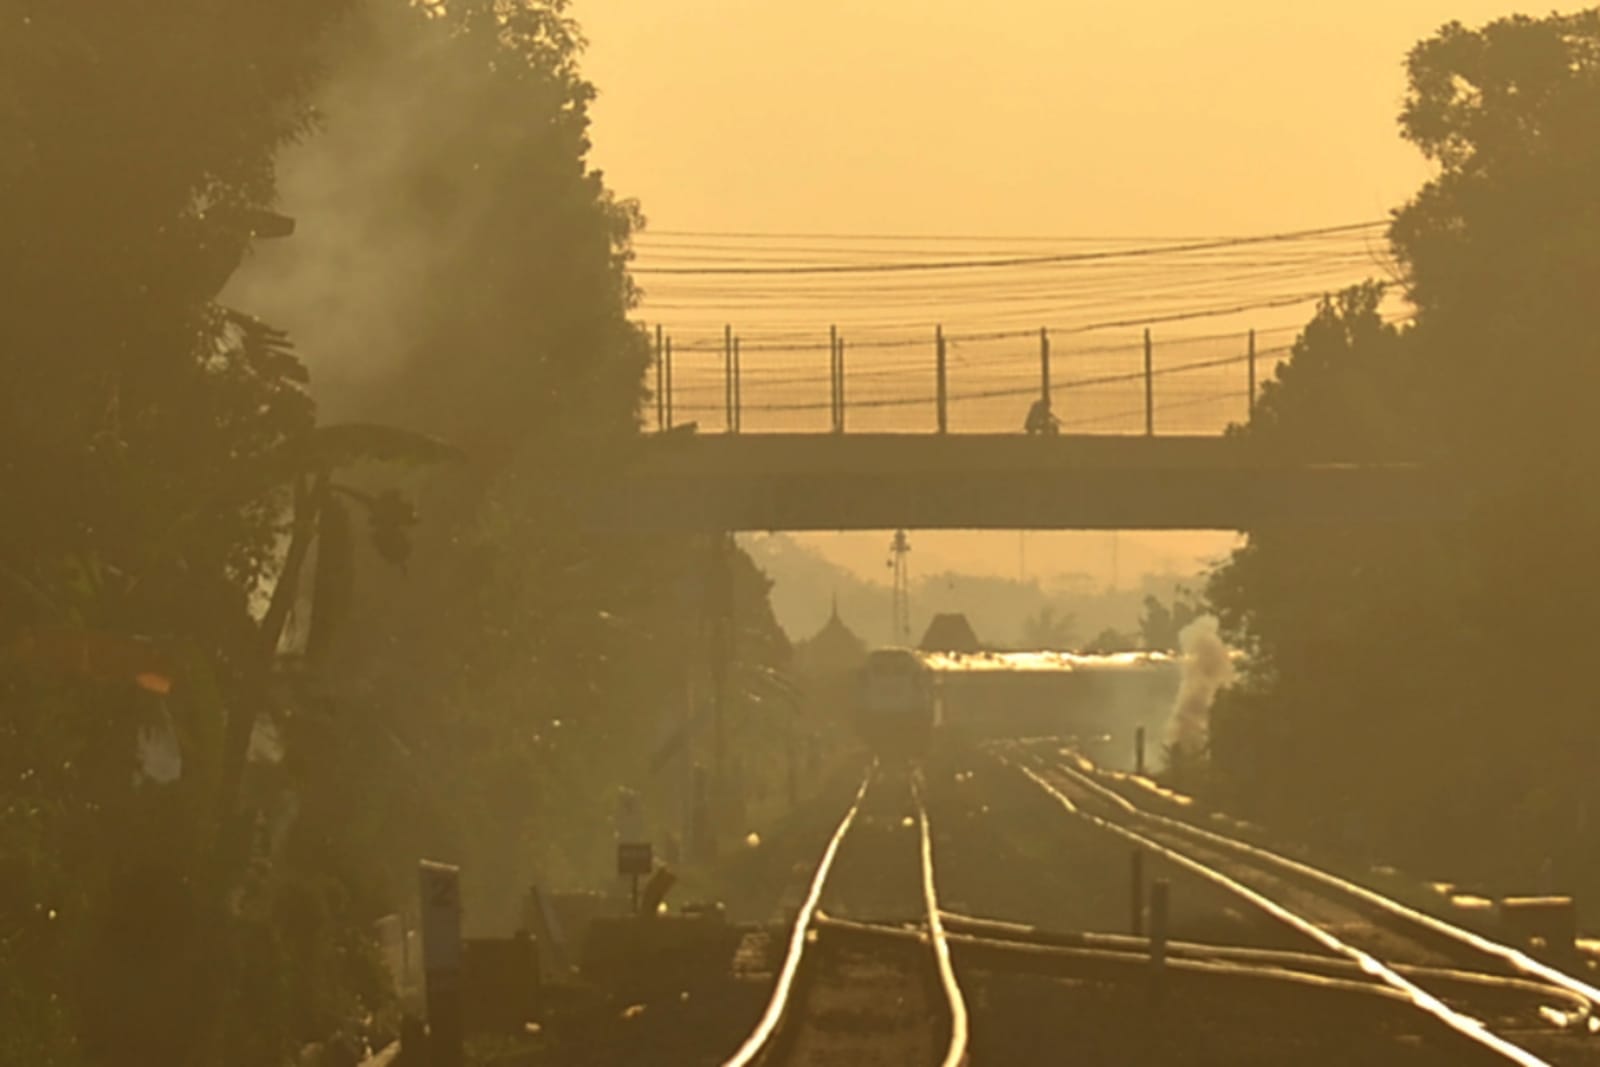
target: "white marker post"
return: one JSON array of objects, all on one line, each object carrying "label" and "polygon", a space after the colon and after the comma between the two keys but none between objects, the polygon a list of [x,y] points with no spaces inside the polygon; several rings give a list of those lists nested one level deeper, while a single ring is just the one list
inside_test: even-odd
[{"label": "white marker post", "polygon": [[463,1061],[463,1045],[461,907],[458,867],[424,860],[419,863],[422,949],[426,1008],[429,1030],[428,1050],[430,1067],[460,1067]]}]

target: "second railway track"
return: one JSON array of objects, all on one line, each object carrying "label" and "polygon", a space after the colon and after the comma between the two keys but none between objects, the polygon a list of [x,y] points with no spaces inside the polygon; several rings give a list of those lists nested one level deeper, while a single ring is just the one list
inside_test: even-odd
[{"label": "second railway track", "polygon": [[1071,812],[1126,840],[1162,861],[1225,889],[1303,937],[1309,950],[1346,963],[1357,977],[1379,983],[1458,1036],[1482,1061],[1561,1066],[1600,1063],[1600,1043],[1592,1032],[1600,1005],[1600,990],[1517,950],[1415,910],[1374,891],[1270,851],[1137,805],[1087,772],[1073,756],[1010,745],[996,753]]},{"label": "second railway track", "polygon": [[[824,1064],[936,1064],[953,1067],[967,1060],[967,1009],[952,966],[936,893],[930,825],[917,767],[886,768],[873,765],[825,848],[795,918],[769,1004],[758,1025],[724,1067]],[[899,924],[918,931],[912,938],[851,937],[852,923]]]}]

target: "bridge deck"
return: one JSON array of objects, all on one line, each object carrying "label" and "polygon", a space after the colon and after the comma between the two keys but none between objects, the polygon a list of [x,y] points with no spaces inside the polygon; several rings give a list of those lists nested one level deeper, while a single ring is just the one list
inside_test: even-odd
[{"label": "bridge deck", "polygon": [[1237,529],[1282,522],[1410,521],[1448,517],[1450,509],[1424,469],[1416,464],[1291,464],[1274,461],[1231,437],[1103,436],[782,434],[716,435],[671,434],[644,439],[641,457],[626,477],[600,494],[596,519],[606,526],[687,530],[966,529]]}]

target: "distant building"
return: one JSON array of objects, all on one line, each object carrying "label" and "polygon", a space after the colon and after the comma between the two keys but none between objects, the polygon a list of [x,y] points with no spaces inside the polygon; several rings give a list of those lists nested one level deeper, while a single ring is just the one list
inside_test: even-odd
[{"label": "distant building", "polygon": [[840,618],[836,597],[830,616],[822,628],[812,637],[797,644],[794,651],[794,667],[796,674],[815,678],[834,676],[854,671],[864,663],[868,651],[866,642],[851,630]]},{"label": "distant building", "polygon": [[981,651],[981,646],[975,633],[965,615],[961,613],[946,613],[934,615],[919,645],[920,650],[931,652],[962,653],[972,654]]},{"label": "distant building", "polygon": [[[858,672],[868,657],[868,644],[849,628],[840,617],[836,598],[829,618],[817,634],[794,645],[793,671],[802,693],[801,715],[809,722],[807,728],[813,741],[820,741],[823,750],[831,750],[854,736],[851,715],[854,704]],[[818,750],[813,749],[811,759],[820,758]]]}]

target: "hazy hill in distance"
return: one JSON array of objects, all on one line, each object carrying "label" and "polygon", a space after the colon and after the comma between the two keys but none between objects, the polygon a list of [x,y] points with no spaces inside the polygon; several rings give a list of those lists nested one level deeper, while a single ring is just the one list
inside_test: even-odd
[{"label": "hazy hill in distance", "polygon": [[[1066,575],[1046,581],[949,572],[913,577],[911,591],[912,640],[918,639],[934,614],[954,611],[966,614],[981,641],[994,647],[1020,644],[1028,620],[1048,608],[1058,617],[1071,615],[1073,641],[1084,644],[1108,627],[1136,634],[1141,605],[1146,594],[1169,600],[1179,585],[1200,586],[1200,576],[1142,575],[1136,584],[1110,590],[1089,575]],[[813,636],[827,620],[835,602],[845,623],[872,646],[892,643],[889,568],[880,582],[868,580],[782,533],[741,536],[741,543],[774,583],[770,600],[779,623],[794,641]]]}]

